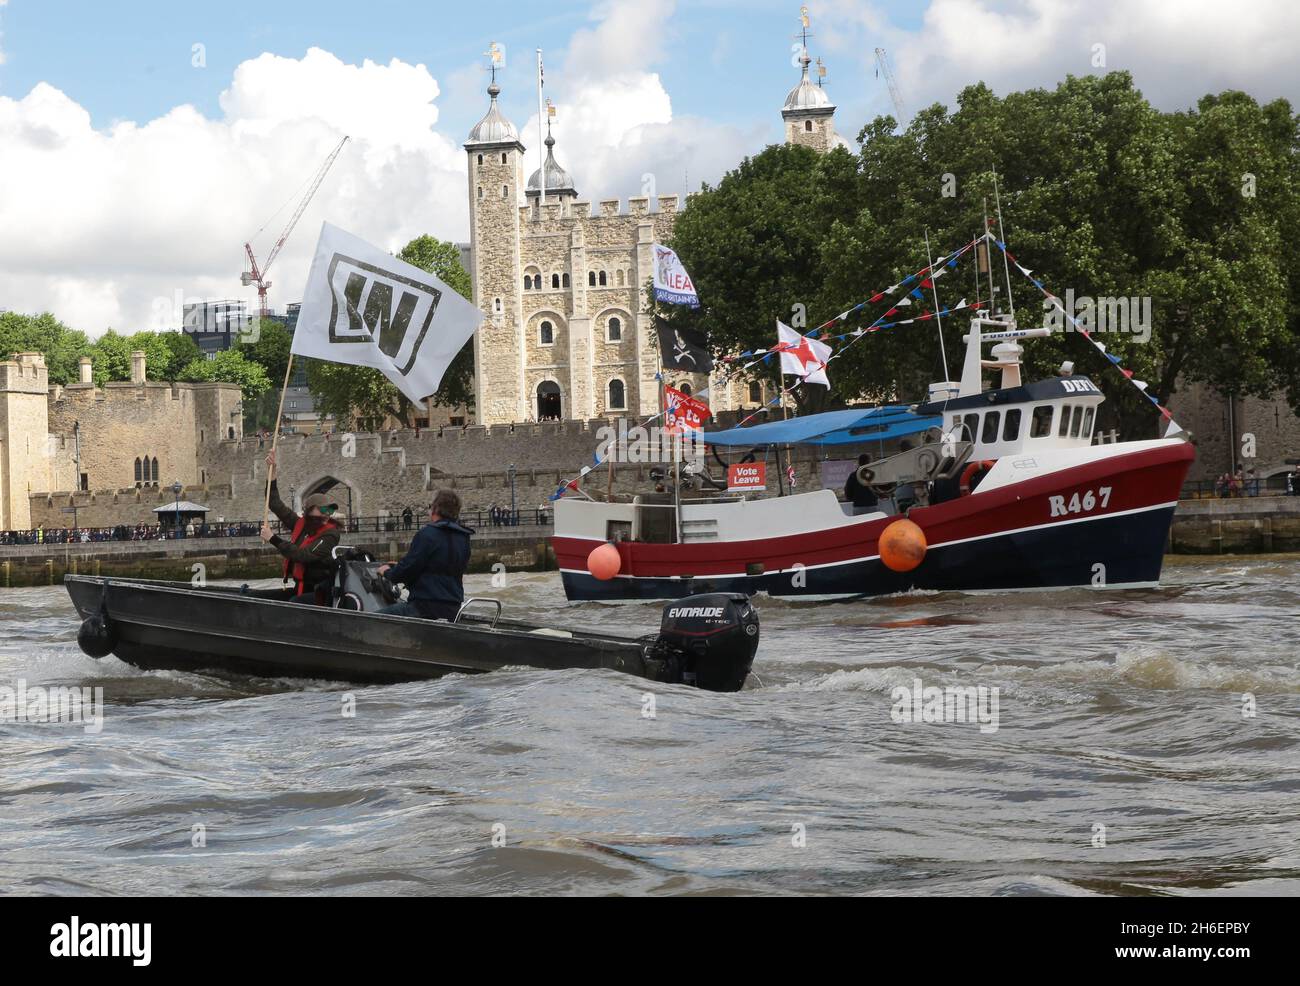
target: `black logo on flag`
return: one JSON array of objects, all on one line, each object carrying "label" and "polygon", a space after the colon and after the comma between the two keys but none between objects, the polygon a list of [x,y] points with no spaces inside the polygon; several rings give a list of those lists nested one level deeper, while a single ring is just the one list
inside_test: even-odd
[{"label": "black logo on flag", "polygon": [[661,321],[657,321],[656,326],[660,343],[662,363],[664,368],[687,372],[697,372],[704,373],[712,370],[713,364],[704,334],[693,330],[676,329]]},{"label": "black logo on flag", "polygon": [[332,296],[329,336],[330,343],[375,342],[382,353],[392,361],[400,374],[405,376],[414,364],[436,312],[442,292],[433,285],[336,253],[331,259],[328,270],[328,281]]}]

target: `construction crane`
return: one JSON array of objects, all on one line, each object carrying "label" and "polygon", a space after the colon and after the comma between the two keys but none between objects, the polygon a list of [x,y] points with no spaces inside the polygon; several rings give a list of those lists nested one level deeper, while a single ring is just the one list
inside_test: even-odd
[{"label": "construction crane", "polygon": [[272,284],[266,277],[273,263],[339,154],[349,139],[345,135],[320,167],[304,196],[260,267],[255,257],[251,243],[244,244],[250,270],[241,273],[241,281],[244,286],[256,283],[259,300],[257,317],[262,318],[270,314],[267,302],[267,293]]},{"label": "construction crane", "polygon": [[902,127],[906,114],[897,83],[887,57],[886,51],[882,48],[876,47],[874,51],[877,65],[877,77],[883,74],[885,78],[890,96],[897,115],[897,123]]}]

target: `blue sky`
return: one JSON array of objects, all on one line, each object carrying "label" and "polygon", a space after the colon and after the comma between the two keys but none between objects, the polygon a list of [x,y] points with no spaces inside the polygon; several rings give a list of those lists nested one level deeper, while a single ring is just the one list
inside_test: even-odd
[{"label": "blue sky", "polygon": [[[521,118],[531,109],[533,51],[538,47],[559,55],[576,29],[591,24],[593,4],[566,0],[455,5],[372,0],[363,5],[322,0],[255,3],[231,0],[214,5],[140,0],[120,4],[86,0],[11,0],[0,12],[6,61],[0,65],[0,93],[18,97],[43,80],[62,90],[88,110],[97,128],[121,119],[146,120],[160,115],[179,103],[191,103],[208,116],[220,116],[218,98],[238,64],[265,51],[298,58],[311,46],[323,47],[347,62],[399,60],[425,64],[437,79],[478,62],[491,39],[504,43],[509,57],[503,80],[506,110]],[[686,0],[662,23],[667,42],[654,68],[673,97],[674,111],[737,124],[766,123],[777,140],[781,124],[774,110],[798,75],[790,64],[792,37],[798,30],[799,5],[783,0]],[[832,53],[819,45],[816,3],[810,48],[828,63],[828,88],[847,104],[887,109],[884,85],[874,77],[870,48],[864,54]],[[483,112],[480,100],[449,104],[440,101],[440,130],[465,132]],[[874,4],[898,29],[915,30],[923,8],[912,2]],[[190,67],[194,43],[205,45],[207,66],[202,71]],[[564,82],[554,66],[547,86],[562,101]]]}]

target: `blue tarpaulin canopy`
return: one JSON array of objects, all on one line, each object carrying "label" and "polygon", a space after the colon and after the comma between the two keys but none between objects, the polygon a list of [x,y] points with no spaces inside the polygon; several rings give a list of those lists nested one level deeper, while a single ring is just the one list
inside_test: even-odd
[{"label": "blue tarpaulin canopy", "polygon": [[703,434],[703,441],[708,444],[723,446],[750,446],[776,444],[842,445],[889,440],[924,431],[943,424],[940,416],[916,416],[904,404],[865,409],[851,409],[827,412]]}]

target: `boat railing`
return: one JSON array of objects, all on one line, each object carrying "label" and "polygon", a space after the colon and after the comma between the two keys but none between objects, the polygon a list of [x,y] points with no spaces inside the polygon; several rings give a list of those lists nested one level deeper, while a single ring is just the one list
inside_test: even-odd
[{"label": "boat railing", "polygon": [[472,606],[476,604],[490,604],[495,606],[495,614],[491,620],[490,627],[495,629],[502,613],[502,602],[498,599],[487,597],[470,597],[464,600],[452,622],[459,623],[463,614]]}]

